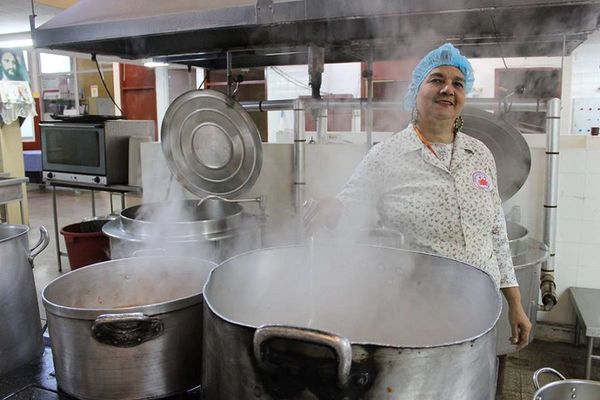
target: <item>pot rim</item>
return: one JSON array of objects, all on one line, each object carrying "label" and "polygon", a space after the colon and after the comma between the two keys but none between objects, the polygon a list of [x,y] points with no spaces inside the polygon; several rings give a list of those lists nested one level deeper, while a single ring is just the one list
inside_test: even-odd
[{"label": "pot rim", "polygon": [[23,231],[16,234],[15,235],[0,239],[0,244],[1,244],[8,241],[13,240],[27,234],[30,230],[31,229],[29,226],[22,224],[2,224],[5,229],[17,228],[21,228],[24,230]]},{"label": "pot rim", "polygon": [[545,390],[558,386],[565,385],[571,385],[576,384],[580,385],[593,386],[600,388],[600,382],[590,380],[578,379],[567,379],[563,380],[559,380],[551,382],[541,387],[537,390],[533,396],[534,400],[539,396],[543,394]]},{"label": "pot rim", "polygon": [[[432,345],[398,345],[382,343],[354,341],[348,339],[351,345],[374,346],[409,349],[424,349],[445,347],[467,343],[483,337],[495,329],[501,314],[502,308],[502,298],[500,294],[500,290],[497,285],[491,274],[470,264],[451,258],[424,252],[400,249],[392,247],[375,245],[355,244],[351,244],[354,246],[365,247],[382,248],[414,254],[430,256],[460,263],[472,268],[481,273],[486,275],[491,281],[496,289],[496,306],[497,312],[490,327],[476,336],[467,338],[453,342],[443,343]],[[241,327],[255,330],[261,327],[234,321],[225,317],[221,313],[217,312],[205,294],[208,286],[211,282],[214,273],[223,265],[237,258],[251,254],[265,251],[289,248],[306,247],[306,245],[290,245],[288,246],[277,246],[253,250],[240,254],[234,256],[222,262],[215,268],[211,270],[205,283],[202,290],[202,294],[205,304],[213,314],[222,320],[233,325]],[[328,331],[341,337],[345,337],[342,333]],[[303,329],[309,329],[306,327],[296,327]]]},{"label": "pot rim", "polygon": [[[185,236],[165,237],[164,239],[168,243],[197,242],[200,240],[208,242],[221,240],[236,236],[238,233],[255,228],[254,224],[250,226],[243,225],[239,227],[226,230],[221,232],[217,232],[210,234],[201,234]],[[125,240],[134,242],[145,243],[157,239],[153,236],[149,235],[135,235],[122,228],[121,220],[112,220],[103,225],[102,232],[110,238]]]},{"label": "pot rim", "polygon": [[[148,316],[154,316],[187,308],[195,305],[202,304],[203,300],[202,291],[204,287],[197,293],[167,301],[130,307],[116,308],[112,308],[72,307],[59,304],[48,299],[47,292],[56,282],[74,274],[80,275],[85,274],[102,265],[110,265],[128,259],[117,259],[94,264],[71,271],[54,279],[43,288],[41,295],[46,312],[55,316],[81,320],[95,320],[99,315],[106,314],[142,313]],[[164,256],[145,256],[128,258],[138,260],[151,259],[156,260],[157,258],[164,259],[191,260],[207,264],[211,267],[211,272],[217,265],[213,262],[202,259],[190,257]]]}]

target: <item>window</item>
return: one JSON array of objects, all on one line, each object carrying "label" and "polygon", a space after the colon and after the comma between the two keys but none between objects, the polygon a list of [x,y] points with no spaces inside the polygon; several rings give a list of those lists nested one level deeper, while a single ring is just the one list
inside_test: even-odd
[{"label": "window", "polygon": [[71,58],[68,56],[59,55],[44,53],[40,53],[40,65],[42,74],[61,73],[71,73]]}]

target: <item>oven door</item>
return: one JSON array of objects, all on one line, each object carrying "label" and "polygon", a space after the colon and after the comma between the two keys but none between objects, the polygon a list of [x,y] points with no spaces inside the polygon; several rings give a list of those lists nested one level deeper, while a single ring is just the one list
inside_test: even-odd
[{"label": "oven door", "polygon": [[105,135],[103,125],[97,124],[40,123],[41,132],[42,166],[44,171],[51,171],[102,176],[106,175]]}]

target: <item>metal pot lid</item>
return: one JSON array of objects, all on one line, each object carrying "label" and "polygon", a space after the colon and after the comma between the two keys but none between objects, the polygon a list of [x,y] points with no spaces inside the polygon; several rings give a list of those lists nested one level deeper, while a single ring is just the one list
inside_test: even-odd
[{"label": "metal pot lid", "polygon": [[189,191],[201,197],[209,195],[217,195],[227,198],[235,198],[253,186],[260,172],[262,164],[262,149],[259,131],[247,112],[237,102],[220,92],[212,90],[195,90],[185,93],[173,101],[167,110],[163,120],[161,133],[162,147],[169,168],[179,182]]},{"label": "metal pot lid", "polygon": [[461,114],[464,120],[464,125],[461,131],[483,142],[493,154],[497,169],[499,195],[503,202],[511,198],[524,184],[529,174],[531,165],[531,155],[529,147],[522,135],[517,129],[507,122],[495,117],[492,113],[470,106],[465,106]]}]

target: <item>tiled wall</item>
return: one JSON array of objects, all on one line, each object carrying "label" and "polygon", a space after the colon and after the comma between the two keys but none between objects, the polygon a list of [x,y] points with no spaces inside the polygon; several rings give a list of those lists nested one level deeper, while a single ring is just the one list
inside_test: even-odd
[{"label": "tiled wall", "polygon": [[[555,273],[559,303],[552,312],[539,312],[539,319],[552,322],[569,324],[574,322],[574,316],[566,289],[571,286],[600,288],[600,138],[580,136],[565,135],[561,137],[558,209],[558,220]],[[509,217],[518,213],[511,212],[515,206],[520,208],[520,223],[529,230],[532,237],[542,240],[543,205],[545,182],[545,150],[542,135],[525,135],[532,152],[532,168],[529,178],[523,187],[512,199],[505,203],[505,211]]]}]

